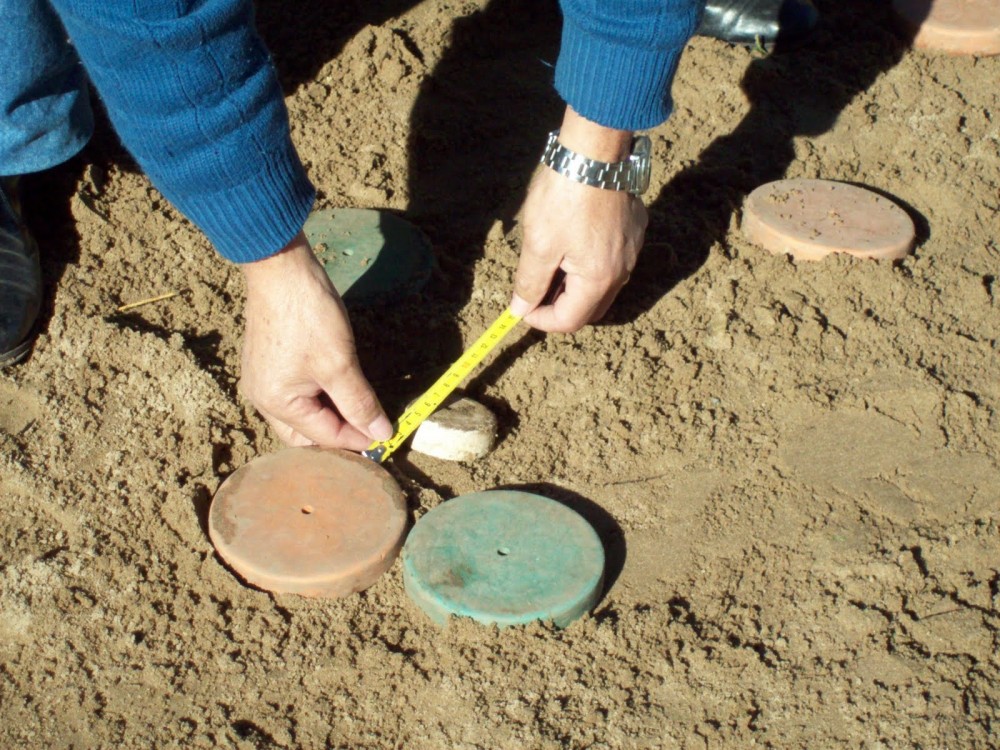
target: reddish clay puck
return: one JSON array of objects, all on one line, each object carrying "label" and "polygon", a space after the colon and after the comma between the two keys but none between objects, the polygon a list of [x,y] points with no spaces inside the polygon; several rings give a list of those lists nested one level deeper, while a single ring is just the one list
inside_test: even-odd
[{"label": "reddish clay puck", "polygon": [[367,588],[392,565],[401,547],[408,521],[404,493],[382,467],[356,454],[334,449],[293,448],[257,458],[225,479],[215,496],[209,514],[209,534],[220,556],[246,582],[269,591],[320,597],[341,597]]},{"label": "reddish clay puck", "polygon": [[748,239],[775,254],[787,253],[800,260],[819,260],[832,253],[845,253],[864,258],[895,259],[904,257],[912,250],[915,240],[915,230],[912,220],[897,204],[874,192],[848,184],[825,180],[805,179],[789,179],[769,183],[754,190],[746,199],[743,211],[742,230]]},{"label": "reddish clay puck", "polygon": [[914,35],[913,42],[914,47],[960,55],[986,56],[1000,54],[1000,3],[995,0],[894,0],[894,8],[904,26]]}]

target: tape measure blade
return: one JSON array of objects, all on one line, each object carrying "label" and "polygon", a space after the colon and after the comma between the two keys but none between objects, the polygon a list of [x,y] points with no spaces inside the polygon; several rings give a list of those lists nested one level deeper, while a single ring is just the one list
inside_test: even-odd
[{"label": "tape measure blade", "polygon": [[396,423],[396,432],[390,440],[373,443],[363,454],[381,463],[404,442],[426,418],[430,416],[453,391],[521,319],[507,308],[446,372],[406,410]]}]

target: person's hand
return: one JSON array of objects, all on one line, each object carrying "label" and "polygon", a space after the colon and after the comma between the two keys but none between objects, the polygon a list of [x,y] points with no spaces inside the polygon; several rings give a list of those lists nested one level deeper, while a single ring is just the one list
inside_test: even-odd
[{"label": "person's hand", "polygon": [[[524,237],[515,282],[511,309],[533,327],[550,332],[573,332],[603,317],[634,268],[647,225],[646,209],[638,198],[625,191],[613,191],[577,183],[544,166],[537,172],[530,185],[523,212]],[[558,139],[567,147],[588,157],[609,162],[621,161],[628,157],[632,133],[603,128],[568,110]],[[564,276],[561,286],[555,295],[541,304],[560,271]]]},{"label": "person's hand", "polygon": [[393,430],[358,362],[353,335],[343,304],[302,233],[277,255],[242,266],[247,284],[241,390],[270,424],[282,440],[292,445],[317,445],[363,450],[374,440],[389,439]]}]

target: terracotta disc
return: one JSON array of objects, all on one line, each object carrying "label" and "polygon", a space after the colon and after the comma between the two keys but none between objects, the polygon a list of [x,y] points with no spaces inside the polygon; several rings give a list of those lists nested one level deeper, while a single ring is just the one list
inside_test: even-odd
[{"label": "terracotta disc", "polygon": [[895,259],[905,257],[912,249],[915,242],[915,230],[912,220],[897,204],[874,192],[848,184],[825,180],[807,179],[788,179],[765,184],[752,192],[746,199],[743,210],[742,231],[748,239],[775,254],[787,253],[800,260],[820,260],[831,253],[845,253],[864,258]]},{"label": "terracotta disc", "polygon": [[341,597],[367,588],[392,565],[402,545],[407,523],[406,503],[402,491],[386,471],[370,460],[340,449],[292,448],[261,456],[236,471],[222,483],[213,500],[209,516],[209,535],[222,559],[246,582],[269,591],[321,597]]},{"label": "terracotta disc", "polygon": [[983,56],[1000,54],[1000,4],[995,0],[894,0],[894,8],[904,25],[915,34],[913,41],[914,47],[954,54]]}]

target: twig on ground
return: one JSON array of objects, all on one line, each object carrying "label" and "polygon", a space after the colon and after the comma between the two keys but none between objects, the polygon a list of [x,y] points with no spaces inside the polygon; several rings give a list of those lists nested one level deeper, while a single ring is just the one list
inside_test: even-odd
[{"label": "twig on ground", "polygon": [[116,308],[116,312],[123,312],[142,306],[162,301],[178,296],[179,292],[174,291],[168,293],[123,305]]}]

